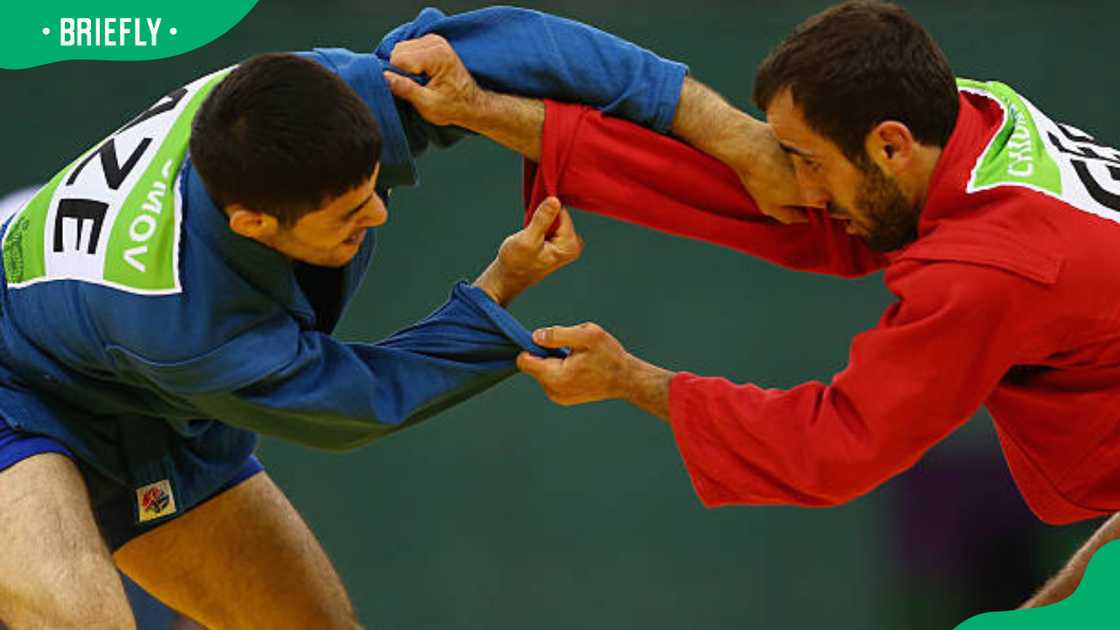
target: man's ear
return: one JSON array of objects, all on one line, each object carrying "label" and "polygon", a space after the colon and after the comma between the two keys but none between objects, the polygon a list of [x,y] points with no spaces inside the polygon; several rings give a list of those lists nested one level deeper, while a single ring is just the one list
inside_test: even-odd
[{"label": "man's ear", "polygon": [[259,241],[266,244],[272,241],[279,228],[279,221],[272,215],[248,209],[239,204],[231,204],[225,208],[229,221],[230,229],[239,235]]},{"label": "man's ear", "polygon": [[873,161],[886,173],[896,176],[908,169],[915,155],[916,143],[908,127],[899,121],[884,121],[873,128],[866,138],[866,150]]}]

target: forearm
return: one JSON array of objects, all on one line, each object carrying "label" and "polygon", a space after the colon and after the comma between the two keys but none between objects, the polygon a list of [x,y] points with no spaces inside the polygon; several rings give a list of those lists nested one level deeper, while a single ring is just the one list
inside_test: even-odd
[{"label": "forearm", "polygon": [[760,138],[766,135],[766,125],[731,105],[715,91],[687,75],[681,87],[681,95],[671,127],[672,133],[694,147],[726,163],[732,162],[753,142],[761,142]]},{"label": "forearm", "polygon": [[478,288],[490,297],[493,301],[501,306],[506,308],[526,287],[512,287],[505,279],[507,275],[502,269],[500,260],[495,258],[471,285]]},{"label": "forearm", "polygon": [[458,125],[485,136],[533,161],[539,161],[541,153],[541,140],[545,117],[545,105],[540,100],[486,91],[481,91],[480,104],[466,112],[463,120],[458,121]]},{"label": "forearm", "polygon": [[570,206],[670,233],[727,247],[794,269],[850,277],[861,276],[884,267],[886,258],[868,249],[861,240],[845,233],[842,222],[826,220],[821,213],[812,213],[810,223],[782,226],[762,214],[733,169],[681,141],[578,105],[548,102],[542,142],[542,156],[537,168],[529,171],[531,196],[526,198],[527,208],[547,195],[557,195]]},{"label": "forearm", "polygon": [[670,423],[669,398],[669,389],[674,373],[639,359],[630,355],[628,365],[624,368],[623,383],[624,398],[637,407],[657,417],[666,423]]},{"label": "forearm", "polygon": [[692,79],[686,79],[682,86],[680,98],[672,128],[673,133],[701,151],[717,159],[733,169],[763,214],[783,224],[807,222],[810,218],[803,207],[805,201],[799,188],[791,161],[781,147],[769,126],[738,110],[709,88]]},{"label": "forearm", "polygon": [[1074,555],[1067,565],[1055,576],[1036,594],[1023,604],[1023,608],[1039,607],[1058,602],[1064,599],[1074,592],[1080,583],[1089,561],[1099,548],[1108,542],[1120,538],[1120,512],[1109,519]]}]

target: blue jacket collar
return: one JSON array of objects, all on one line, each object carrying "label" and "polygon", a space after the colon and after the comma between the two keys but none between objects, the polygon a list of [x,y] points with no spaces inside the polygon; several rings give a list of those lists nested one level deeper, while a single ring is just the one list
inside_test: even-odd
[{"label": "blue jacket collar", "polygon": [[227,216],[211,199],[202,180],[193,166],[188,155],[183,165],[181,174],[184,193],[184,224],[188,231],[197,230],[203,238],[206,247],[219,256],[226,266],[243,278],[251,285],[267,295],[308,325],[313,325],[315,317],[314,310],[299,287],[293,269],[293,262],[281,253],[254,240],[240,235],[230,229]]}]

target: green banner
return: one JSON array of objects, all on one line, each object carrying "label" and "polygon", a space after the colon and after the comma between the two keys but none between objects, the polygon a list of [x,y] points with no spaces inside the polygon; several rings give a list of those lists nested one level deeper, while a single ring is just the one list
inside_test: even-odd
[{"label": "green banner", "polygon": [[1062,628],[1110,628],[1116,626],[1115,595],[1116,586],[1120,581],[1120,543],[1113,541],[1099,548],[1090,560],[1081,582],[1073,594],[1064,600],[1044,607],[1011,611],[986,613],[972,618],[957,626],[956,630],[1048,630]]},{"label": "green banner", "polygon": [[255,4],[257,0],[194,0],[190,2],[156,3],[149,0],[49,0],[42,2],[10,3],[4,10],[0,25],[0,68],[12,70],[25,69],[65,60],[92,60],[135,61],[165,58],[188,52],[211,42],[239,23]]}]

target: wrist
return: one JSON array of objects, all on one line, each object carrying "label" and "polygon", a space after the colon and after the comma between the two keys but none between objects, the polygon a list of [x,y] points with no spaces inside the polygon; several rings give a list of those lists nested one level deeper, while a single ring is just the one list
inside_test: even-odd
[{"label": "wrist", "polygon": [[478,88],[469,100],[469,104],[461,108],[453,123],[458,126],[482,135],[488,135],[500,121],[500,113],[498,109],[497,94],[484,89]]},{"label": "wrist", "polygon": [[677,110],[672,127],[673,133],[694,147],[722,161],[741,157],[746,152],[751,152],[760,134],[766,131],[767,125],[733,106],[715,91],[694,79],[687,77],[683,84]]},{"label": "wrist", "polygon": [[494,302],[504,307],[510,300],[503,281],[503,277],[498,268],[500,264],[496,258],[488,266],[471,285],[478,288],[488,295]]},{"label": "wrist", "polygon": [[500,254],[489,265],[473,284],[485,292],[498,304],[505,307],[530,286],[535,283],[533,279],[522,274],[512,272],[503,264]]},{"label": "wrist", "polygon": [[771,141],[767,125],[749,115],[728,105],[728,109],[719,119],[722,124],[715,127],[717,132],[708,142],[705,152],[725,163],[743,161],[744,156],[751,157],[763,153],[761,147],[767,142]]},{"label": "wrist", "polygon": [[626,352],[622,362],[622,368],[618,371],[615,386],[616,397],[624,399],[643,408],[649,408],[650,402],[662,399],[667,401],[669,385],[674,373],[665,369],[647,362]]},{"label": "wrist", "polygon": [[669,403],[669,389],[674,373],[641,360],[628,353],[624,360],[624,366],[620,371],[620,381],[618,385],[620,396],[637,407],[657,417],[667,423],[671,423]]},{"label": "wrist", "polygon": [[541,139],[544,127],[545,109],[543,101],[478,89],[470,99],[471,105],[459,108],[454,124],[484,136],[534,161],[539,161],[541,156]]}]

